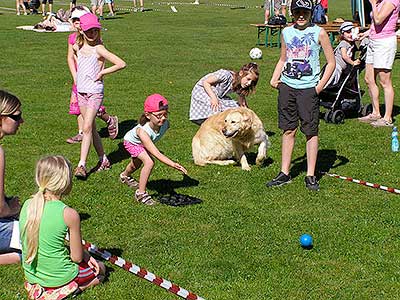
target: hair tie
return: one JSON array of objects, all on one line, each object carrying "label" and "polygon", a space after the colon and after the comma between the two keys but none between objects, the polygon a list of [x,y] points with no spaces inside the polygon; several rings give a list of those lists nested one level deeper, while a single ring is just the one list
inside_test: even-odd
[{"label": "hair tie", "polygon": [[43,187],[39,187],[39,192],[43,193],[45,190],[45,188]]}]

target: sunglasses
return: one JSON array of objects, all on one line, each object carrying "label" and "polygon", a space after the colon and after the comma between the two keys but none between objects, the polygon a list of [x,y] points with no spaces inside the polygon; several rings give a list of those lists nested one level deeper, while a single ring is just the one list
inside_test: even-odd
[{"label": "sunglasses", "polygon": [[16,122],[20,121],[22,118],[22,111],[21,113],[14,115],[15,114],[3,115],[6,116],[12,119]]},{"label": "sunglasses", "polygon": [[164,117],[164,118],[168,118],[168,112],[164,113],[158,114],[151,113],[153,116],[160,120]]}]

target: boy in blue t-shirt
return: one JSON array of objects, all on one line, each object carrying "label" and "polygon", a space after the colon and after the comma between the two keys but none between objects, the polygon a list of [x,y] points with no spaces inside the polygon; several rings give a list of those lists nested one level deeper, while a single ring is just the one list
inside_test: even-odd
[{"label": "boy in blue t-shirt", "polygon": [[[285,28],[282,32],[282,45],[280,58],[276,66],[270,82],[271,86],[279,90],[278,102],[279,128],[283,130],[282,143],[282,154],[281,171],[274,179],[267,183],[267,187],[281,186],[292,181],[289,173],[296,132],[300,121],[300,130],[306,135],[307,171],[305,182],[307,188],[315,191],[319,190],[319,184],[315,175],[315,171],[318,149],[319,101],[318,95],[326,84],[335,68],[335,60],[333,50],[328,36],[324,29],[311,23],[312,11],[312,0],[293,0],[291,4],[291,10],[294,21],[294,25]],[[319,78],[320,69],[319,54],[321,46],[326,57],[327,65],[323,77]]]}]

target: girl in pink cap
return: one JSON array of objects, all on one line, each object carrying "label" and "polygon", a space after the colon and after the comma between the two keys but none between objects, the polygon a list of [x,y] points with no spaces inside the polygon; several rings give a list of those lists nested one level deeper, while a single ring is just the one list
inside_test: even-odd
[{"label": "girl in pink cap", "polygon": [[[95,118],[98,111],[103,102],[104,89],[103,80],[104,76],[119,70],[125,68],[126,64],[121,58],[110,52],[103,46],[100,35],[101,26],[95,14],[88,13],[80,17],[80,30],[73,48],[74,53],[77,58],[76,86],[77,86],[79,108],[83,118],[83,137],[81,146],[80,159],[77,167],[74,172],[74,175],[79,178],[85,179],[87,176],[86,162],[92,139],[96,151],[99,157],[99,162],[95,171],[100,171],[109,169],[111,165],[105,154],[100,137],[96,129]],[[105,61],[109,61],[113,64],[111,67],[105,68]]]},{"label": "girl in pink cap", "polygon": [[[72,88],[70,100],[70,107],[69,114],[77,116],[78,129],[78,133],[74,136],[67,139],[66,142],[70,144],[79,143],[82,141],[83,135],[83,119],[79,109],[78,100],[77,90],[76,85],[76,61],[77,59],[74,53],[73,46],[76,42],[77,32],[80,28],[80,17],[90,12],[88,8],[84,6],[75,6],[71,11],[71,16],[70,21],[73,29],[77,31],[69,35],[68,40],[68,46],[67,61],[69,69],[74,81]],[[111,139],[115,139],[118,134],[118,120],[117,116],[112,116],[107,113],[105,107],[101,106],[97,114],[97,117],[101,118],[107,125],[108,132]]]},{"label": "girl in pink cap", "polygon": [[[120,175],[121,182],[136,190],[135,195],[135,199],[140,203],[147,205],[152,205],[156,204],[150,195],[146,191],[146,186],[154,164],[152,157],[153,156],[165,164],[173,168],[178,170],[184,174],[187,174],[187,170],[183,166],[173,161],[159,151],[154,144],[163,136],[169,127],[168,116],[168,100],[159,94],[154,94],[147,97],[144,103],[144,111],[139,120],[139,124],[125,134],[124,139],[124,146],[131,156],[131,160],[124,170]],[[139,182],[135,181],[130,175],[142,165],[143,164],[140,174]]]}]

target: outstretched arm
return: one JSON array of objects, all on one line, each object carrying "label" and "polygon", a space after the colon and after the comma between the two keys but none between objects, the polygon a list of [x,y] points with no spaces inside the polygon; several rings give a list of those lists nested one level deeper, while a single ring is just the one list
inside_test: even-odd
[{"label": "outstretched arm", "polygon": [[152,141],[149,136],[143,129],[139,128],[138,127],[137,132],[137,133],[143,145],[148,152],[155,157],[160,161],[165,164],[173,168],[178,170],[184,174],[187,174],[187,170],[184,167],[177,163],[173,161],[159,151]]}]

